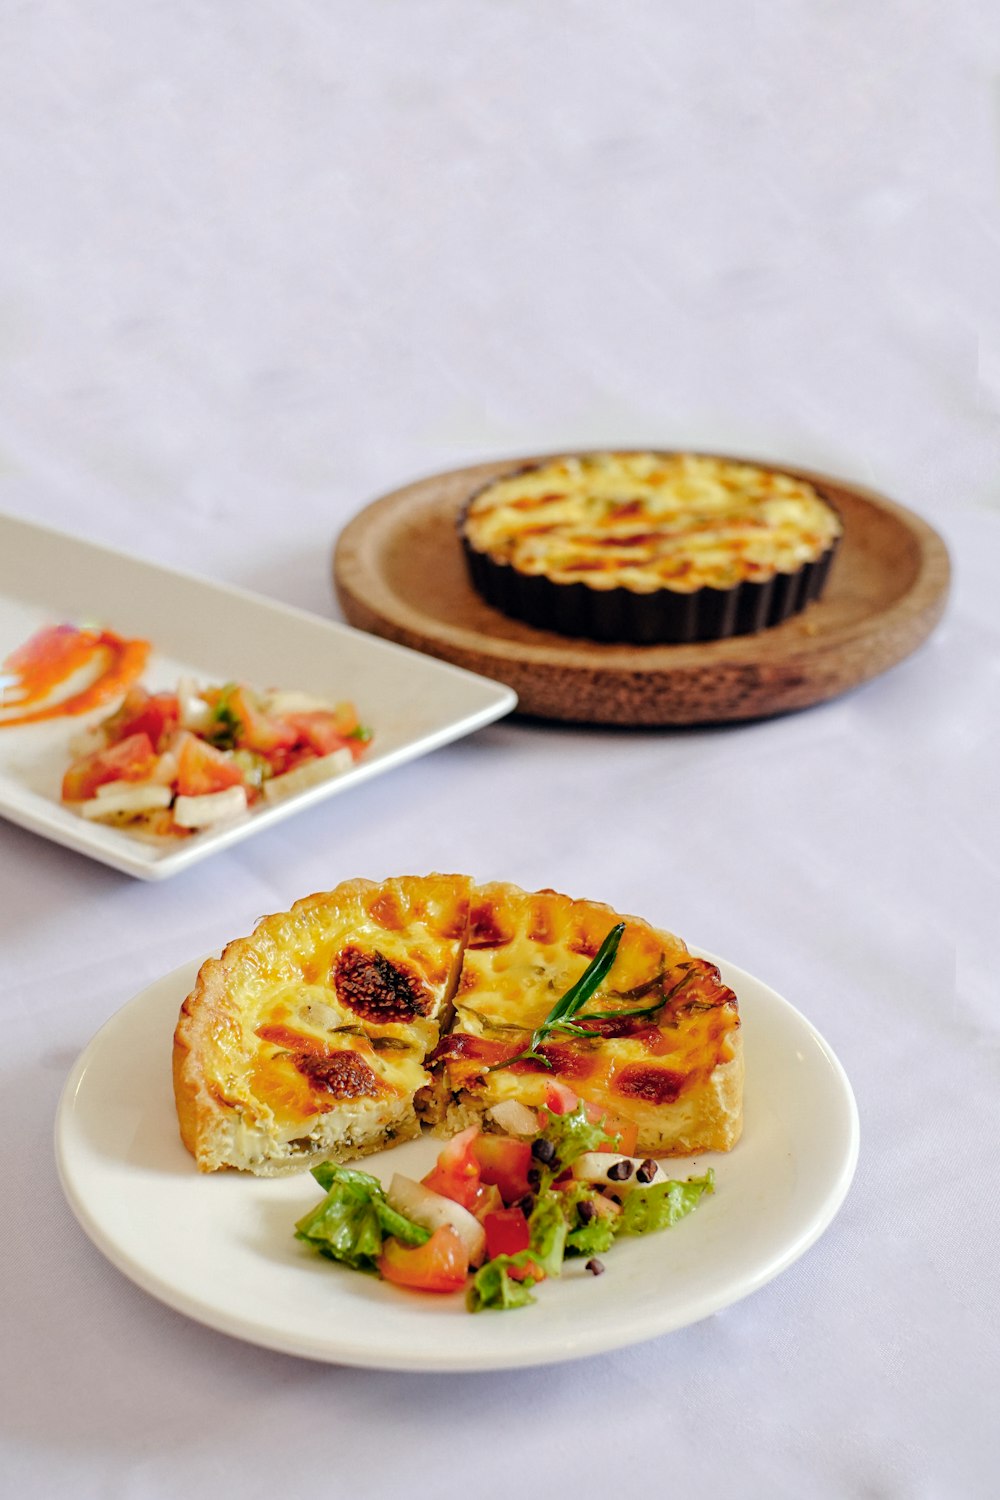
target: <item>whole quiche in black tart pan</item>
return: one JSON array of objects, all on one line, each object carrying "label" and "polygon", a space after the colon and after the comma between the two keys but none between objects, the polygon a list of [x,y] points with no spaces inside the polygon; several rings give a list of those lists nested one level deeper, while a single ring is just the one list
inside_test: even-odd
[{"label": "whole quiche in black tart pan", "polygon": [[571,455],[520,468],[482,486],[463,508],[457,524],[471,580],[479,595],[504,614],[544,630],[604,642],[663,644],[708,641],[758,632],[796,615],[822,594],[843,529],[835,507],[809,482],[783,472],[719,457],[686,453],[609,452]]}]

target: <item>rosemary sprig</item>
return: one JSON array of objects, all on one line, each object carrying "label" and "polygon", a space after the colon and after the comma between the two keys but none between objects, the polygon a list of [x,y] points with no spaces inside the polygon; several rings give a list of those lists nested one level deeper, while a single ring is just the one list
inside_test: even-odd
[{"label": "rosemary sprig", "polygon": [[660,1010],[684,988],[693,979],[693,971],[688,970],[680,980],[667,991],[661,994],[655,1002],[649,1005],[624,1009],[584,1013],[576,1016],[576,1023],[592,1020],[601,1020],[650,1015]]},{"label": "rosemary sprig", "polygon": [[486,1071],[490,1072],[505,1068],[520,1060],[536,1060],[551,1069],[552,1063],[538,1050],[551,1031],[573,1027],[571,1019],[594,994],[612,967],[625,926],[623,921],[610,930],[594,958],[577,981],[553,1006],[548,1015],[531,1034],[528,1047],[522,1052],[504,1062],[491,1065]]},{"label": "rosemary sprig", "polygon": [[575,1011],[574,1019],[560,1019],[552,1020],[551,1015],[543,1025],[549,1031],[558,1030],[574,1036],[593,1039],[599,1034],[587,1028],[583,1023],[590,1021],[616,1020],[620,1018],[651,1016],[660,1011],[694,976],[689,970],[669,991],[660,994],[653,1003],[636,1007],[580,1013]]},{"label": "rosemary sprig", "polygon": [[656,1003],[648,1006],[578,1014],[574,1020],[559,1020],[551,1024],[550,1029],[564,1032],[571,1035],[592,1039],[600,1034],[584,1026],[585,1022],[634,1017],[650,1016],[661,1010],[666,1002],[662,996]]}]

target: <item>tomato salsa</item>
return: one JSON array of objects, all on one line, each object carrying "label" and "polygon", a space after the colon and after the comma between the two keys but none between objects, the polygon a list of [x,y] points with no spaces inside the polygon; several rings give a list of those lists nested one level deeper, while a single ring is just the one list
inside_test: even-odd
[{"label": "tomato salsa", "polygon": [[203,687],[183,678],[173,692],[150,692],[139,683],[129,687],[119,707],[87,734],[62,778],[62,799],[92,821],[127,825],[133,830],[177,838],[240,816],[258,801],[272,802],[344,773],[363,755],[372,737],[350,701],[327,703],[299,692],[258,692],[241,682]]}]

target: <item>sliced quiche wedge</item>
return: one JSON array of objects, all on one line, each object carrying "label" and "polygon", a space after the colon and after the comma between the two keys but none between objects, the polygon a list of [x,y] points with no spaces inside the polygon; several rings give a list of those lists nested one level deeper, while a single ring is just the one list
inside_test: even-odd
[{"label": "sliced quiche wedge", "polygon": [[[468,937],[455,1002],[455,1020],[437,1050],[437,1116],[447,1131],[474,1122],[508,1099],[537,1109],[551,1100],[553,1083],[564,1083],[589,1103],[637,1125],[639,1152],[668,1155],[730,1149],[738,1140],[742,1122],[743,1061],[737,1000],[713,964],[692,955],[681,940],[634,917],[622,918],[605,905],[544,891],[529,894],[509,884],[492,884],[474,890]],[[575,1027],[550,1031],[530,1059],[516,1060],[558,999],[580,979],[614,926],[625,921],[613,965],[601,985],[573,1019]]]},{"label": "sliced quiche wedge", "polygon": [[431,1080],[424,1064],[448,1021],[467,928],[471,881],[463,876],[431,875],[374,882],[356,879],[297,902],[290,911],[263,918],[250,936],[231,942],[219,958],[206,961],[182,1007],[173,1048],[174,1091],[182,1139],[203,1171],[232,1167],[272,1176],[329,1157],[349,1161],[420,1133],[416,1101]]},{"label": "sliced quiche wedge", "polygon": [[[559,1086],[638,1130],[638,1150],[652,1156],[730,1149],[740,1137],[743,1065],[738,1003],[712,963],[692,955],[680,939],[599,903],[500,883],[477,886],[462,874],[349,881],[269,917],[202,966],[193,991],[184,1002],[174,1037],[174,1090],[182,1139],[204,1172],[231,1167],[271,1176],[327,1158],[345,1162],[418,1135],[423,1121],[447,1135],[475,1122],[490,1128],[493,1107],[512,1099],[533,1110],[559,1100]],[[624,924],[610,969],[567,1027],[546,1031],[529,1058],[521,1058],[561,997],[585,974],[611,930]]]}]

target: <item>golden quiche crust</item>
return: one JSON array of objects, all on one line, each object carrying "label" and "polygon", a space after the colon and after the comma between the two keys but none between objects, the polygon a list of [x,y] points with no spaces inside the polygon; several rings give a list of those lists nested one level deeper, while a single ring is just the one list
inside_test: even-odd
[{"label": "golden quiche crust", "polygon": [[[269,917],[204,965],[181,1010],[174,1040],[174,1089],[182,1139],[203,1171],[236,1166],[265,1176],[300,1168],[315,1159],[349,1160],[417,1135],[423,1120],[447,1135],[475,1120],[489,1129],[491,1109],[509,1099],[539,1109],[561,1082],[611,1114],[636,1123],[641,1153],[666,1156],[732,1148],[742,1125],[743,1062],[738,1003],[712,963],[691,954],[680,938],[596,902],[499,883],[477,885],[461,874],[383,880],[351,880]],[[540,1048],[544,1060],[513,1061],[555,1002],[584,972],[611,929],[621,921],[625,926],[612,969],[586,1007],[588,1037],[551,1033]]]}]

